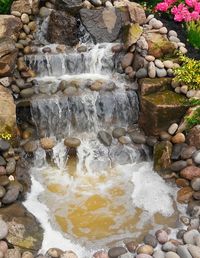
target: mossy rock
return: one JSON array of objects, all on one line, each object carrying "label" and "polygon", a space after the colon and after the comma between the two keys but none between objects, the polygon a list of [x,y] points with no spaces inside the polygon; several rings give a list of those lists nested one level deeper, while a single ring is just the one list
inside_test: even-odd
[{"label": "mossy rock", "polygon": [[130,24],[126,26],[125,25],[124,32],[124,38],[125,46],[127,49],[137,42],[137,41],[140,37],[143,31],[142,27],[137,23],[133,23],[135,24]]},{"label": "mossy rock", "polygon": [[171,83],[172,79],[170,78],[144,78],[139,80],[139,86],[140,94],[143,95],[147,95],[161,91],[168,90],[171,88]]}]

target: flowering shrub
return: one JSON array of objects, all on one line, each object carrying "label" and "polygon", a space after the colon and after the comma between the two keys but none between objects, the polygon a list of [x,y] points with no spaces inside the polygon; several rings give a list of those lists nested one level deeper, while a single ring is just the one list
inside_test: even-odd
[{"label": "flowering shrub", "polygon": [[198,20],[200,19],[200,2],[197,0],[190,0],[180,1],[182,2],[175,0],[165,0],[162,2],[157,4],[155,8],[156,11],[160,11],[164,12],[171,11],[171,14],[174,15],[174,20],[179,22],[183,22],[183,21],[187,22],[191,21]]}]

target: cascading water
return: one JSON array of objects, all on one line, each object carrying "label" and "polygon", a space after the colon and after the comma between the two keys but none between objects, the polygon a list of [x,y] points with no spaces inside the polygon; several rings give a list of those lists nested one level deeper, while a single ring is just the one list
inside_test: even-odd
[{"label": "cascading water", "polygon": [[[113,44],[104,43],[96,45],[89,43],[86,52],[80,54],[76,49],[68,50],[63,53],[57,53],[55,45],[49,45],[51,53],[43,54],[42,49],[36,54],[26,56],[26,63],[37,72],[36,83],[35,87],[37,94],[31,101],[31,114],[37,128],[38,137],[54,137],[57,143],[52,152],[52,158],[53,164],[46,161],[46,154],[42,147],[38,149],[35,155],[35,167],[31,170],[32,180],[32,190],[24,204],[40,221],[45,230],[42,252],[53,246],[73,250],[81,258],[90,258],[93,250],[110,247],[113,241],[120,241],[128,237],[139,237],[151,229],[163,224],[174,226],[176,213],[174,199],[176,190],[170,185],[166,185],[163,179],[153,172],[151,162],[144,160],[144,147],[139,147],[130,142],[124,145],[113,139],[111,146],[105,147],[97,138],[98,131],[105,130],[110,132],[117,127],[122,127],[129,131],[134,127],[138,120],[139,107],[135,84],[128,82],[122,74],[118,73],[115,57],[111,50]],[[70,156],[64,142],[64,138],[69,136],[79,138],[81,143],[77,150],[77,157]],[[60,87],[64,84],[68,88],[73,86],[76,90],[69,94],[65,94]],[[103,85],[102,90],[98,91],[91,90],[91,85],[97,81]]]}]

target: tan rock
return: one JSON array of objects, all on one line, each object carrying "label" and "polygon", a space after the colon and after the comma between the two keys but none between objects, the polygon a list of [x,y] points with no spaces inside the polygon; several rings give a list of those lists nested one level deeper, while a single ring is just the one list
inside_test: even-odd
[{"label": "tan rock", "polygon": [[65,146],[69,147],[70,148],[78,148],[76,147],[80,146],[81,142],[78,138],[66,137],[68,138],[65,138],[64,142]]},{"label": "tan rock", "polygon": [[17,38],[22,27],[22,23],[20,19],[12,15],[0,15],[0,38],[3,37],[10,37],[14,39]]},{"label": "tan rock", "polygon": [[182,133],[177,133],[176,135],[171,138],[172,143],[177,144],[184,143],[185,141],[185,135]]},{"label": "tan rock", "polygon": [[180,203],[188,203],[192,196],[193,192],[192,188],[188,186],[186,187],[184,187],[180,189],[177,193],[177,201]]},{"label": "tan rock", "polygon": [[145,254],[152,255],[154,251],[154,248],[152,246],[148,245],[144,245],[140,246],[137,250],[137,253],[140,254]]},{"label": "tan rock", "polygon": [[191,129],[188,134],[186,138],[186,140],[189,144],[190,145],[194,146],[198,149],[200,149],[200,125],[197,125]]},{"label": "tan rock", "polygon": [[55,140],[52,138],[46,138],[48,137],[40,139],[40,143],[42,148],[46,150],[52,149],[55,145]]},{"label": "tan rock", "polygon": [[138,23],[141,25],[145,23],[146,21],[146,17],[145,12],[143,8],[140,4],[133,2],[129,2],[127,5],[131,20],[131,22]]},{"label": "tan rock", "polygon": [[163,142],[159,142],[154,145],[154,170],[160,172],[169,171],[171,166],[171,162],[172,146],[171,142],[167,141],[161,141]]},{"label": "tan rock", "polygon": [[16,11],[22,13],[30,14],[32,13],[31,6],[31,1],[23,0],[16,0],[18,1],[13,1],[13,3],[11,7],[11,12]]},{"label": "tan rock", "polygon": [[125,46],[127,48],[131,47],[134,43],[135,44],[140,37],[143,31],[142,27],[139,27],[141,26],[137,23],[133,23],[135,24],[130,24],[126,26],[124,38]]}]

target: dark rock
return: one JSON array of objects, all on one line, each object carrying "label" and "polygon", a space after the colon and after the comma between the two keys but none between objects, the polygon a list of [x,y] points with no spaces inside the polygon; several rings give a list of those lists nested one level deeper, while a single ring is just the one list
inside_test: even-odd
[{"label": "dark rock", "polygon": [[126,245],[126,249],[127,248],[129,252],[134,253],[136,250],[138,246],[139,245],[135,242],[133,241],[129,241],[124,245]]},{"label": "dark rock", "polygon": [[169,78],[153,78],[155,79],[148,78],[144,78],[139,80],[139,85],[140,93],[141,95],[145,95],[155,93],[161,91],[166,90],[171,88],[171,79]]},{"label": "dark rock", "polygon": [[0,198],[1,198],[5,195],[6,191],[4,187],[2,186],[0,186]]},{"label": "dark rock", "polygon": [[76,19],[74,17],[67,13],[62,11],[52,11],[50,15],[50,18],[48,26],[47,35],[47,40],[51,43],[65,44],[71,46],[75,46],[78,42],[78,27]]},{"label": "dark rock", "polygon": [[86,29],[91,35],[96,43],[107,42],[112,42],[116,40],[119,36],[123,23],[121,15],[121,13],[118,9],[112,8],[107,9],[105,8],[100,8],[98,9],[81,9],[80,11],[80,15],[82,22]]},{"label": "dark rock", "polygon": [[155,238],[156,237],[150,234],[149,234],[147,235],[146,235],[144,239],[144,243],[153,247],[154,249],[157,245],[157,239]]},{"label": "dark rock", "polygon": [[188,146],[188,147],[183,149],[181,152],[181,158],[183,159],[187,159],[191,158],[193,153],[196,151],[196,147],[192,146]]},{"label": "dark rock", "polygon": [[2,200],[2,203],[6,204],[10,204],[16,201],[19,195],[19,191],[18,187],[14,187],[10,189],[9,189],[4,196]]},{"label": "dark rock", "polygon": [[6,163],[5,159],[1,156],[0,157],[0,166],[5,166],[6,164]]},{"label": "dark rock", "polygon": [[67,137],[69,138],[65,138],[64,142],[65,146],[69,147],[70,148],[78,148],[76,147],[80,146],[81,142],[78,138]]},{"label": "dark rock", "polygon": [[170,171],[171,163],[171,158],[172,146],[171,142],[167,141],[161,141],[163,142],[159,142],[154,145],[154,170],[158,172],[166,172]]},{"label": "dark rock", "polygon": [[108,254],[110,258],[117,258],[126,253],[127,253],[127,250],[123,247],[114,247],[110,249],[109,248]]},{"label": "dark rock", "polygon": [[171,158],[173,160],[178,160],[180,158],[181,154],[181,153],[183,150],[184,149],[188,146],[186,143],[182,143],[180,144],[174,144],[173,147]]},{"label": "dark rock", "polygon": [[128,54],[124,54],[126,55],[122,58],[121,63],[123,69],[127,68],[129,65],[130,67],[133,61],[134,55],[134,54],[130,52],[126,53]]},{"label": "dark rock", "polygon": [[182,160],[178,161],[176,161],[171,164],[171,170],[175,171],[176,172],[180,171],[181,170],[187,166],[187,162]]},{"label": "dark rock", "polygon": [[161,140],[164,141],[170,141],[171,140],[171,136],[168,132],[164,131],[161,131],[159,135]]},{"label": "dark rock", "polygon": [[100,141],[102,143],[106,146],[110,146],[112,142],[112,136],[108,133],[105,131],[100,131],[98,134],[98,138]]},{"label": "dark rock", "polygon": [[33,88],[26,88],[28,89],[23,89],[20,93],[21,97],[24,98],[28,98],[33,96],[35,92]]},{"label": "dark rock", "polygon": [[179,239],[182,239],[184,234],[185,234],[186,230],[182,229],[178,231],[176,236],[178,240]]},{"label": "dark rock", "polygon": [[7,186],[10,182],[7,176],[0,176],[0,186]]},{"label": "dark rock", "polygon": [[36,142],[34,141],[30,141],[26,143],[23,145],[24,150],[28,153],[33,153],[37,150],[38,146]]},{"label": "dark rock", "polygon": [[10,147],[10,143],[7,141],[3,139],[0,139],[0,151],[7,151]]},{"label": "dark rock", "polygon": [[148,146],[149,145],[151,147],[153,147],[158,141],[156,137],[150,136],[146,138],[146,142]]},{"label": "dark rock", "polygon": [[125,136],[126,134],[126,130],[123,128],[115,128],[112,132],[112,136],[115,138],[120,138],[121,136]]},{"label": "dark rock", "polygon": [[141,113],[139,121],[140,126],[144,131],[146,135],[152,135],[156,136],[162,131],[166,131],[172,123],[179,121],[185,113],[187,109],[187,106],[184,106],[183,103],[185,101],[185,97],[182,96],[171,91],[165,90],[167,91],[163,91],[143,96],[141,96]]},{"label": "dark rock", "polygon": [[77,14],[82,7],[82,0],[57,0],[55,5],[56,9],[69,12],[69,13],[73,14]]},{"label": "dark rock", "polygon": [[137,144],[145,144],[146,142],[146,138],[144,134],[137,132],[130,132],[129,135],[132,141]]}]

